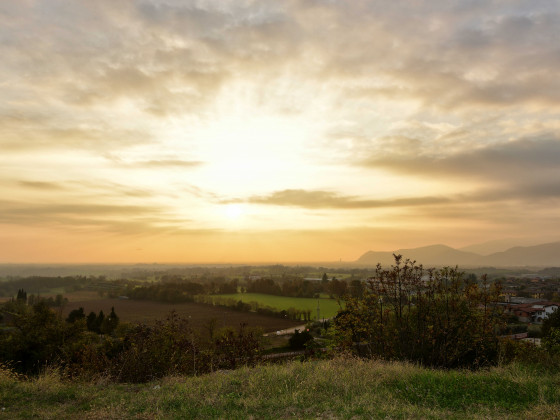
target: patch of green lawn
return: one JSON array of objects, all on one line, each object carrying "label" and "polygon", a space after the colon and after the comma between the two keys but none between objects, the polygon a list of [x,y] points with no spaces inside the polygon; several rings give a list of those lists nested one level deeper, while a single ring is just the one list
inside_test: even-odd
[{"label": "patch of green lawn", "polygon": [[311,318],[316,320],[317,306],[319,302],[320,318],[330,318],[336,315],[339,309],[339,305],[336,300],[323,297],[318,299],[312,298],[296,298],[255,293],[237,293],[235,294],[224,294],[215,296],[240,300],[245,303],[256,302],[260,305],[267,306],[281,310],[287,310],[292,307],[293,308],[303,310],[311,310]]}]

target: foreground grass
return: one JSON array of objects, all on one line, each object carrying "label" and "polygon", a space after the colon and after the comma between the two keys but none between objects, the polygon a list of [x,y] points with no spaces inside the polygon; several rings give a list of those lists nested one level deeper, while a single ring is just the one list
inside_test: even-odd
[{"label": "foreground grass", "polygon": [[455,371],[435,371],[408,364],[358,360],[351,358],[337,358],[329,361],[293,362],[287,364],[246,368],[190,378],[174,377],[147,384],[71,383],[61,381],[55,373],[49,373],[33,380],[23,381],[5,373],[0,374],[0,418],[72,418],[103,419],[134,418],[141,419],[164,418],[227,418],[231,419],[324,418],[458,418],[550,419],[557,418],[560,412],[560,374],[536,372],[516,365],[477,372]]}]

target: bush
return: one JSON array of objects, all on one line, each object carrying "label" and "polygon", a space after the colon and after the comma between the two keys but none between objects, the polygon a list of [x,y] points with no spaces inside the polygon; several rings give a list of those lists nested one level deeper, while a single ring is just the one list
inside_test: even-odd
[{"label": "bush", "polygon": [[556,327],[551,327],[548,331],[547,335],[542,339],[542,343],[545,349],[550,353],[556,355],[560,355],[560,328]]},{"label": "bush", "polygon": [[549,373],[560,372],[560,354],[552,354],[546,347],[546,345],[538,346],[530,342],[513,340],[509,339],[505,339],[500,342],[499,360],[500,364],[505,365],[514,363],[539,371]]},{"label": "bush", "polygon": [[560,328],[560,309],[557,309],[545,319],[544,320],[542,326],[542,335],[543,337],[547,337],[551,334],[551,330],[554,328]]},{"label": "bush", "polygon": [[395,254],[395,264],[387,271],[378,265],[374,276],[368,280],[368,285],[362,296],[357,298],[345,297],[346,308],[338,313],[334,320],[333,340],[335,346],[352,350],[363,356],[415,361],[425,365],[450,368],[459,367],[475,368],[497,363],[499,347],[498,332],[503,326],[503,315],[497,304],[500,288],[499,284],[488,285],[484,276],[482,286],[463,280],[463,274],[456,268],[431,269],[427,270],[409,260],[402,261],[402,256]]},{"label": "bush", "polygon": [[311,334],[308,330],[304,330],[301,334],[297,328],[289,340],[289,347],[293,350],[300,350],[305,348],[306,343],[314,339]]},{"label": "bush", "polygon": [[115,354],[111,355],[106,351],[108,362],[107,374],[117,380],[124,382],[144,382],[170,375],[195,375],[221,369],[231,369],[240,365],[253,364],[259,356],[263,331],[247,328],[242,324],[238,330],[227,328],[211,332],[209,337],[202,337],[199,332],[192,329],[187,319],[180,317],[173,311],[165,321],[158,321],[155,326],[138,325],[130,330],[124,337],[121,348],[117,348]]},{"label": "bush", "polygon": [[81,333],[82,326],[75,324],[69,325],[62,321],[47,305],[43,300],[31,307],[20,305],[16,308],[9,308],[8,312],[13,316],[10,329],[0,335],[0,360],[14,362],[14,367],[23,373],[35,373],[48,362],[57,362],[64,357],[66,346],[73,341],[75,337]]}]

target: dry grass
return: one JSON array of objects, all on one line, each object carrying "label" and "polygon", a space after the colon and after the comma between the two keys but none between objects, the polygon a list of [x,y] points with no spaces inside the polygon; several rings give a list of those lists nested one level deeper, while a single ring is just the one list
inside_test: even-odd
[{"label": "dry grass", "polygon": [[199,377],[170,377],[148,384],[103,384],[65,383],[54,371],[46,372],[46,378],[27,381],[0,374],[0,395],[9,418],[86,418],[90,419],[121,418],[151,419],[156,418],[248,418],[258,419],[299,418],[417,418],[438,419],[442,418],[555,419],[560,411],[560,374],[541,374],[516,366],[474,372],[462,371],[441,371],[426,369],[410,364],[360,360],[349,357],[339,357],[329,361],[297,362],[220,372]]}]

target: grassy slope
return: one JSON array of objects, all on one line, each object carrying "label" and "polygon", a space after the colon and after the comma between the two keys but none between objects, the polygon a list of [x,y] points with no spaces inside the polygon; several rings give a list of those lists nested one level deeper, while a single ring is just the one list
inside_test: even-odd
[{"label": "grassy slope", "polygon": [[[317,299],[311,298],[296,298],[255,293],[238,293],[236,294],[229,294],[217,295],[217,296],[236,299],[247,303],[252,301],[264,305],[282,310],[282,309],[286,310],[291,307],[302,310],[312,310],[311,315],[312,319],[316,319]],[[339,306],[335,299],[321,298],[320,303],[321,317],[329,318],[335,316],[339,308]]]},{"label": "grassy slope", "polygon": [[191,378],[168,378],[152,383],[139,385],[121,384],[75,384],[60,382],[55,375],[49,373],[34,381],[20,381],[0,374],[1,417],[12,418],[226,418],[256,418],[260,419],[297,418],[469,418],[553,419],[560,413],[560,375],[529,372],[519,367],[498,368],[483,372],[432,371],[407,364],[357,360],[349,358],[340,358],[333,360],[247,368]]}]

